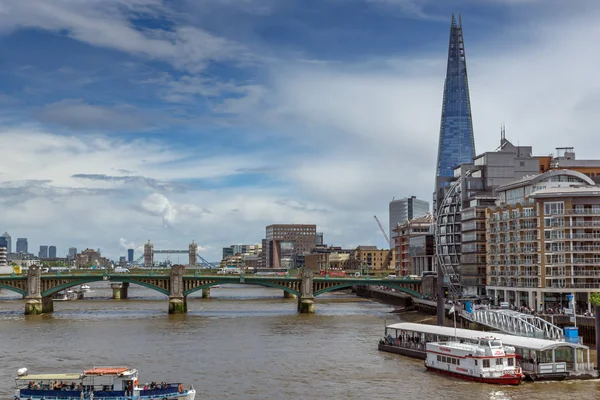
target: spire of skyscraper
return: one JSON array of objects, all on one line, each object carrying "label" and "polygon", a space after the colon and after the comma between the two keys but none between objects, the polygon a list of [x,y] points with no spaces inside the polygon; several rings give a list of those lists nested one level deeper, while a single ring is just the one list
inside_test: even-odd
[{"label": "spire of skyscraper", "polygon": [[459,164],[472,162],[475,152],[474,136],[472,122],[464,43],[462,24],[462,18],[459,14],[458,23],[453,12],[451,23],[447,67],[447,71],[444,88],[437,163],[436,170],[436,193],[441,188],[447,186],[452,179],[454,168]]}]

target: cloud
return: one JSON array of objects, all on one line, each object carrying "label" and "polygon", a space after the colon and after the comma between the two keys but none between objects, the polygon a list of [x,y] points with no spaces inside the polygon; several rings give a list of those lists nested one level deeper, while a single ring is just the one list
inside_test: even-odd
[{"label": "cloud", "polygon": [[[177,24],[177,13],[165,6],[161,1],[113,0],[78,2],[67,0],[57,0],[50,2],[43,0],[33,0],[26,2],[19,0],[7,0],[0,7],[0,23],[3,31],[9,31],[24,27],[41,29],[61,34],[94,46],[112,49],[152,59],[158,59],[169,63],[178,68],[194,72],[202,71],[212,61],[229,61],[238,60],[247,62],[254,59],[252,53],[240,45],[196,27]],[[137,28],[134,21],[141,18],[161,20],[172,28]]]},{"label": "cloud", "polygon": [[154,190],[163,191],[172,191],[174,190],[181,191],[185,190],[187,186],[180,183],[159,181],[159,180],[141,176],[112,176],[104,174],[75,174],[70,177],[77,179],[85,179],[93,181],[99,181],[115,183],[121,183],[127,187],[134,187],[136,188],[143,187]]},{"label": "cloud", "polygon": [[125,105],[117,106],[110,106],[92,105],[87,103],[81,99],[70,99],[59,101],[46,106],[36,115],[41,122],[62,125],[74,130],[111,131],[115,130],[122,131],[142,131],[152,128],[148,122],[149,116],[145,116],[138,110],[134,107]]}]

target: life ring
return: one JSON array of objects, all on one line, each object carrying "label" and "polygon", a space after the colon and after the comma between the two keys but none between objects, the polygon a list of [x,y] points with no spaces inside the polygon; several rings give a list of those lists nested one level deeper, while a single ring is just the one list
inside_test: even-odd
[{"label": "life ring", "polygon": [[183,384],[179,384],[178,388],[178,392],[181,393],[185,390],[184,389]]},{"label": "life ring", "polygon": [[137,388],[138,386],[138,379],[134,379],[133,384],[135,389],[136,386]]}]

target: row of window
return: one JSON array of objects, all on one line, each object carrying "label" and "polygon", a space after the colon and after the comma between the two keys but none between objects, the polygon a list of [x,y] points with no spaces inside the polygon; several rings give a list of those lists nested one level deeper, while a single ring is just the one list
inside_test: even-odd
[{"label": "row of window", "polygon": [[460,359],[446,356],[438,355],[437,356],[437,361],[451,364],[456,365],[460,365]]}]

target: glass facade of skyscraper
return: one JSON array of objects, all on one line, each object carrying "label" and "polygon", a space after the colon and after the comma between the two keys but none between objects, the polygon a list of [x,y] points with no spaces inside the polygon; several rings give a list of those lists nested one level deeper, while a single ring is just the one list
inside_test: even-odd
[{"label": "glass facade of skyscraper", "polygon": [[451,26],[446,77],[445,81],[440,129],[436,176],[437,188],[448,186],[453,175],[453,171],[456,166],[463,163],[470,163],[475,155],[474,135],[473,131],[467,73],[461,17],[458,24],[453,14]]}]

